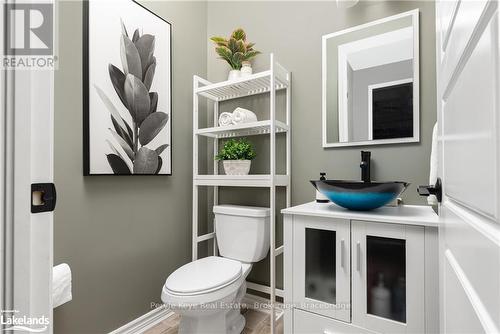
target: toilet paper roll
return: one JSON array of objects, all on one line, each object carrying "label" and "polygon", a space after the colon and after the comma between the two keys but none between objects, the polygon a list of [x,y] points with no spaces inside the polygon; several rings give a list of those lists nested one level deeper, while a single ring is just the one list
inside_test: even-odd
[{"label": "toilet paper roll", "polygon": [[53,281],[52,290],[53,304],[53,308],[57,307],[72,300],[72,294],[71,290],[72,278],[71,270],[68,264],[63,263],[53,267]]}]

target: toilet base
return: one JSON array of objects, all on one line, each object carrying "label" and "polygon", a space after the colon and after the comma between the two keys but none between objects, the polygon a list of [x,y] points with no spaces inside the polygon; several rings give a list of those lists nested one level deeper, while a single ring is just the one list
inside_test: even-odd
[{"label": "toilet base", "polygon": [[226,321],[230,316],[233,311],[228,312],[230,313],[222,312],[216,313],[209,316],[201,317],[196,317],[182,316],[180,322],[178,333],[183,334],[203,333],[210,334],[219,334],[223,333],[232,334],[238,334],[243,331],[245,324],[245,319],[242,315],[238,313],[236,318],[229,322]]},{"label": "toilet base", "polygon": [[181,315],[178,334],[232,334],[240,334],[244,329],[246,320],[241,314],[239,308],[234,308],[235,305],[240,305],[243,298],[246,292],[246,283],[245,280],[239,288],[233,301],[234,305],[225,305],[225,306],[216,311],[213,309],[205,315],[200,312],[192,313],[193,315],[189,312],[182,312]]}]

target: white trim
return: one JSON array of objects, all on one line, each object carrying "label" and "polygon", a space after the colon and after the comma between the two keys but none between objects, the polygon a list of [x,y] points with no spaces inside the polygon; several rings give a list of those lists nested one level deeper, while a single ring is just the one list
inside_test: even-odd
[{"label": "white trim", "polygon": [[[419,62],[419,10],[415,9],[406,12],[384,18],[322,36],[322,142],[323,148],[376,145],[387,144],[420,142],[420,120],[419,97],[419,73],[420,69]],[[413,95],[414,125],[413,123],[414,134],[412,138],[406,138],[382,140],[369,140],[358,142],[342,142],[340,139],[340,129],[339,132],[339,142],[335,143],[328,142],[327,137],[327,110],[326,87],[327,61],[326,43],[328,39],[334,37],[383,23],[408,16],[412,16],[413,38]],[[339,94],[338,99],[338,105],[346,107],[347,100],[344,96]],[[345,128],[342,137],[345,138]],[[339,111],[339,125],[341,115]],[[340,66],[340,57],[339,62],[338,66]],[[343,108],[337,108],[340,110]]]},{"label": "white trim", "polygon": [[338,70],[337,76],[342,79],[338,81],[338,114],[339,136],[339,142],[349,142],[349,100],[347,84],[348,80],[347,69],[348,60],[347,58],[348,54],[344,49],[341,44],[338,48]]},{"label": "white trim", "polygon": [[164,306],[160,306],[122,326],[108,334],[138,334],[143,333],[171,316],[175,313]]},{"label": "white trim", "polygon": [[[407,83],[413,83],[413,78],[406,78],[404,79],[368,85],[368,140],[373,140],[373,89],[376,89],[386,87],[394,86]],[[416,110],[413,110],[414,115]]]},{"label": "white trim", "polygon": [[326,112],[327,107],[326,90],[326,81],[327,71],[326,67],[327,63],[326,58],[326,49],[327,35],[322,36],[322,101],[322,146],[327,148],[327,110]]},{"label": "white trim", "polygon": [[[323,145],[323,148],[342,147],[354,147],[358,146],[379,145],[391,144],[412,143],[419,142],[419,138],[416,138],[412,137],[410,138],[388,139],[384,139],[376,140],[368,141],[370,140],[356,142],[332,143],[328,143]],[[415,125],[414,128],[415,130]]]},{"label": "white trim", "polygon": [[[12,235],[13,225],[13,207],[12,203],[14,196],[13,172],[14,140],[13,124],[14,106],[14,100],[12,92],[14,85],[14,79],[15,71],[6,71],[0,71],[0,99],[1,103],[0,122],[0,220],[1,224],[0,231],[0,264],[0,308],[3,310],[13,309],[13,304],[12,295],[14,278],[13,273],[13,239]],[[0,324],[0,331],[1,333],[5,325]]]},{"label": "white trim", "polygon": [[359,30],[370,27],[375,25],[402,18],[408,16],[413,16],[418,15],[420,9],[413,9],[413,10],[386,17],[373,21],[363,24],[352,27],[339,31],[328,34],[322,36],[323,39],[326,39],[344,34]]}]

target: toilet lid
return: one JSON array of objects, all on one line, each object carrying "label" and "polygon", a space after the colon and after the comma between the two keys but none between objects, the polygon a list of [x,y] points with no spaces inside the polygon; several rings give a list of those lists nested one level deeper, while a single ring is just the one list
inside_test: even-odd
[{"label": "toilet lid", "polygon": [[207,292],[219,289],[228,285],[240,278],[242,271],[241,262],[221,257],[209,256],[189,263],[181,267],[172,273],[166,280],[165,287],[171,292],[175,294],[193,294]]}]

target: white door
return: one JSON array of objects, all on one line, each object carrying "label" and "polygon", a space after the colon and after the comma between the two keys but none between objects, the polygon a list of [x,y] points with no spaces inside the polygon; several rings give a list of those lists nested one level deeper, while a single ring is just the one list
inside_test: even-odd
[{"label": "white door", "polygon": [[425,284],[425,256],[424,227],[398,224],[386,224],[358,221],[352,221],[352,241],[351,245],[352,263],[352,324],[381,333],[425,333],[425,312],[424,308]]},{"label": "white door", "polygon": [[440,159],[440,175],[443,182],[443,199],[440,205],[440,305],[441,333],[500,333],[500,223],[499,219],[500,183],[500,111],[499,22],[497,1],[441,1],[436,3],[438,99],[438,112]]},{"label": "white door", "polygon": [[350,322],[350,220],[314,217],[294,216],[293,245],[293,299],[297,306],[305,310],[347,322]]},{"label": "white door", "polygon": [[[43,333],[52,333],[52,259],[53,216],[52,212],[31,213],[40,209],[40,204],[44,202],[50,204],[52,196],[45,191],[45,195],[34,199],[36,209],[32,209],[32,184],[53,183],[53,72],[49,70],[19,70],[0,70],[0,206],[1,237],[0,242],[1,255],[0,259],[1,309],[4,322],[8,322],[8,318],[27,318],[26,322],[17,323],[18,326],[23,326],[33,329],[44,329]],[[0,325],[0,333],[12,327],[10,323]],[[38,324],[27,324],[38,320]],[[42,195],[43,189],[36,194]]]}]

